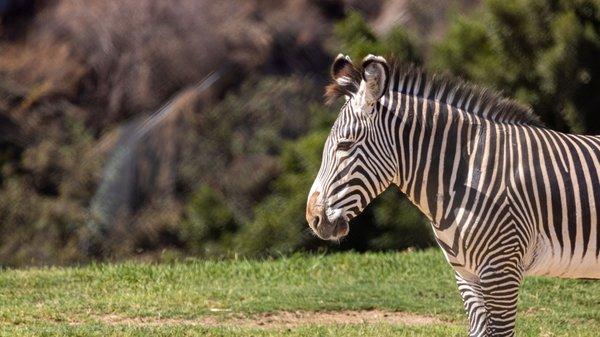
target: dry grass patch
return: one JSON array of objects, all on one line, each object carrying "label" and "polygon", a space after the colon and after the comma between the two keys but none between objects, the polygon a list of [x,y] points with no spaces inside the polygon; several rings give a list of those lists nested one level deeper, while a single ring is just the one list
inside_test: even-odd
[{"label": "dry grass patch", "polygon": [[[153,326],[184,325],[208,327],[225,327],[258,328],[293,328],[303,326],[320,325],[371,324],[385,323],[393,325],[403,325],[418,326],[436,324],[434,325],[444,324],[444,322],[436,318],[404,312],[399,312],[379,310],[343,310],[341,311],[283,311],[250,315],[229,314],[221,316],[209,316],[193,319],[150,317],[126,317],[115,314],[111,314],[95,317],[101,322],[108,325],[123,325],[140,327]],[[80,322],[71,322],[76,325]]]}]

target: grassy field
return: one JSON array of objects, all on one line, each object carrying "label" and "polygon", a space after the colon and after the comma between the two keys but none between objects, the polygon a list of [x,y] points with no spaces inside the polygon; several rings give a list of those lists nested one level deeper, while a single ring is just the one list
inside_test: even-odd
[{"label": "grassy field", "polygon": [[[436,249],[417,253],[357,254],[352,253],[323,256],[296,256],[267,261],[189,261],[157,265],[133,263],[92,265],[78,268],[57,268],[18,270],[4,270],[0,272],[0,336],[33,336],[56,335],[83,336],[141,336],[154,335],[177,336],[466,336],[466,320],[450,268]],[[600,282],[580,280],[562,280],[543,278],[527,278],[522,291],[518,326],[519,336],[597,336],[600,329]],[[421,325],[381,323],[298,324],[292,327],[252,322],[268,313],[299,310],[303,312],[335,312],[347,310],[377,310],[393,312],[399,311],[432,318],[434,323]]]}]

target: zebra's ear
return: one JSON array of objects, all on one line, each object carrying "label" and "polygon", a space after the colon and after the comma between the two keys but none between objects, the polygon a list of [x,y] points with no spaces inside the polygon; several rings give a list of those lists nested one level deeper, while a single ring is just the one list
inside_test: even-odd
[{"label": "zebra's ear", "polygon": [[349,56],[338,54],[333,63],[331,69],[331,74],[333,81],[326,89],[325,95],[327,99],[328,103],[332,103],[336,99],[341,96],[349,97],[357,93],[360,84],[361,78],[360,72],[352,62]]},{"label": "zebra's ear", "polygon": [[350,72],[355,68],[350,57],[346,55],[339,53],[335,59],[331,67],[331,75],[334,80],[340,85],[344,85],[347,76],[349,72]]},{"label": "zebra's ear", "polygon": [[368,55],[363,59],[362,66],[363,70],[362,77],[366,84],[365,93],[365,98],[367,103],[373,103],[383,96],[387,88],[390,70],[386,60],[380,56]]}]

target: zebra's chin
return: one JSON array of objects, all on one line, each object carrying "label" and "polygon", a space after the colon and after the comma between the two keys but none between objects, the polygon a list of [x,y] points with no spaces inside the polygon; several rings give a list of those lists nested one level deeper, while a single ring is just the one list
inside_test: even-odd
[{"label": "zebra's chin", "polygon": [[335,220],[331,222],[326,221],[318,226],[314,230],[315,234],[320,238],[324,240],[328,240],[337,241],[343,238],[348,235],[349,231],[349,226],[348,221],[340,217]]}]

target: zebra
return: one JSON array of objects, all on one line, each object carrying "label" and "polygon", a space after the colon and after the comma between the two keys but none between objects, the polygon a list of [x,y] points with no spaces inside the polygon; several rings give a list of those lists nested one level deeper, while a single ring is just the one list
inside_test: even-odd
[{"label": "zebra", "polygon": [[452,267],[468,318],[470,336],[514,336],[518,291],[524,275],[547,275],[568,278],[600,278],[600,232],[598,226],[600,203],[600,136],[565,134],[546,128],[529,108],[489,90],[446,75],[431,75],[416,67],[369,54],[358,67],[348,56],[339,54],[331,66],[332,83],[325,90],[329,102],[344,97],[345,101],[325,143],[320,168],[308,195],[306,219],[313,232],[322,239],[339,240],[348,234],[350,220],[357,216],[373,199],[391,185],[396,185],[430,221],[437,242]]}]

